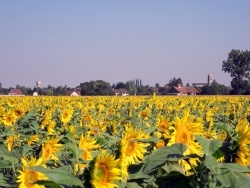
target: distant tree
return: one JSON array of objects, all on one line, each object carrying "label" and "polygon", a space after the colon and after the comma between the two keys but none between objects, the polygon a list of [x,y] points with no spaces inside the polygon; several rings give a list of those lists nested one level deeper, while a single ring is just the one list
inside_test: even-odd
[{"label": "distant tree", "polygon": [[0,93],[4,93],[4,89],[2,87],[2,83],[0,81]]},{"label": "distant tree", "polygon": [[158,84],[157,82],[155,85],[156,88],[159,88],[160,86],[159,82]]},{"label": "distant tree", "polygon": [[201,94],[206,95],[227,95],[229,94],[229,90],[228,87],[225,86],[220,84],[215,81],[214,80],[210,86],[208,85],[202,87],[201,90]]},{"label": "distant tree", "polygon": [[222,69],[224,72],[228,72],[232,78],[231,85],[233,89],[233,94],[240,94],[249,93],[250,85],[249,83],[250,79],[250,51],[245,51],[235,50],[233,49],[228,55],[228,59],[222,63]]},{"label": "distant tree", "polygon": [[114,95],[114,93],[109,83],[102,80],[95,80],[97,81],[93,81],[82,83],[80,85],[81,91],[81,95]]},{"label": "distant tree", "polygon": [[131,81],[127,81],[125,84],[124,88],[128,90],[130,95],[136,95],[137,93],[137,87],[135,85],[135,80],[129,80]]},{"label": "distant tree", "polygon": [[147,86],[143,86],[137,87],[137,95],[152,95],[154,91],[154,88],[149,86],[150,85],[145,85]]},{"label": "distant tree", "polygon": [[118,89],[125,88],[125,83],[121,82],[118,82],[115,87],[115,89]]},{"label": "distant tree", "polygon": [[183,85],[181,78],[176,79],[175,76],[174,78],[169,80],[169,84],[168,82],[169,87],[177,86],[179,84]]},{"label": "distant tree", "polygon": [[188,83],[187,82],[186,87],[190,87],[190,84]]},{"label": "distant tree", "polygon": [[171,88],[167,87],[169,88],[163,87],[159,87],[158,91],[158,95],[167,95],[169,93],[169,89]]}]

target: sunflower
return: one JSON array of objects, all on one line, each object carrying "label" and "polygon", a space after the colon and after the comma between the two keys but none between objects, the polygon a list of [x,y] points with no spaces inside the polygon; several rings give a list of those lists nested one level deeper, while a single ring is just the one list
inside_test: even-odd
[{"label": "sunflower", "polygon": [[49,120],[47,126],[47,133],[49,134],[53,134],[55,131],[54,126],[55,128],[56,122],[53,120]]},{"label": "sunflower", "polygon": [[210,110],[208,112],[207,110],[205,117],[207,122],[209,122],[209,126],[213,126],[214,124],[213,116],[214,116],[213,112]]},{"label": "sunflower", "polygon": [[30,161],[28,161],[24,158],[21,158],[21,159],[23,166],[22,171],[19,171],[20,175],[17,177],[17,181],[15,182],[19,183],[19,188],[43,188],[46,186],[35,184],[36,181],[41,180],[45,180],[49,179],[42,173],[38,172],[37,171],[28,169],[28,167],[37,166],[43,165],[42,164],[42,160],[40,157],[37,161],[35,158],[31,157]]},{"label": "sunflower", "polygon": [[147,151],[147,149],[146,148],[150,145],[142,142],[136,141],[138,139],[144,139],[149,138],[149,135],[144,133],[141,129],[137,128],[135,128],[131,125],[127,125],[124,132],[123,131],[122,136],[120,148],[120,164],[122,171],[122,175],[125,180],[128,176],[126,169],[127,170],[128,165],[133,164],[139,163],[143,160],[144,156],[144,155]]},{"label": "sunflower", "polygon": [[13,111],[9,111],[3,116],[3,120],[2,121],[4,125],[9,126],[13,125],[16,121],[17,119],[17,117]]},{"label": "sunflower", "polygon": [[62,144],[58,144],[59,139],[57,138],[53,138],[55,139],[50,139],[45,142],[42,146],[42,156],[41,156],[44,162],[48,161],[48,160],[52,159],[56,161],[58,161],[58,159],[55,155],[62,147],[63,145]]},{"label": "sunflower", "polygon": [[243,119],[239,121],[235,128],[235,130],[238,134],[239,135],[238,146],[237,156],[235,159],[236,163],[238,163],[244,166],[249,166],[250,164],[250,128],[248,121],[245,119]]},{"label": "sunflower", "polygon": [[140,117],[144,120],[149,120],[150,112],[148,108],[145,108],[145,109],[139,112],[139,117]]},{"label": "sunflower", "polygon": [[73,112],[73,108],[71,107],[69,107],[65,109],[61,112],[61,121],[64,123],[62,124],[66,124],[71,120]]},{"label": "sunflower", "polygon": [[8,150],[11,151],[13,147],[18,145],[18,143],[22,143],[20,141],[20,135],[15,135],[13,136],[8,136],[5,141],[5,142],[7,145]]},{"label": "sunflower", "polygon": [[29,137],[28,141],[27,145],[28,143],[28,147],[29,146],[33,144],[38,141],[39,141],[39,135],[35,134],[37,135],[33,135]]},{"label": "sunflower", "polygon": [[217,134],[216,129],[211,128],[207,128],[209,129],[205,131],[203,135],[204,137],[211,140],[212,139],[217,139]]},{"label": "sunflower", "polygon": [[95,159],[94,168],[93,167],[92,177],[90,181],[92,185],[96,188],[110,188],[117,187],[119,186],[115,184],[115,181],[117,181],[121,179],[121,171],[118,167],[119,160],[116,160],[114,156],[105,152],[102,152],[104,153],[98,155]]},{"label": "sunflower", "polygon": [[15,106],[13,110],[15,114],[18,119],[22,118],[25,113],[23,106],[19,105],[16,106],[16,108]]},{"label": "sunflower", "polygon": [[52,118],[52,111],[50,110],[46,110],[43,116],[44,116],[44,118],[40,126],[43,130],[45,127],[46,126],[51,122]]},{"label": "sunflower", "polygon": [[99,136],[104,132],[106,131],[107,127],[101,120],[99,121],[94,121],[90,124],[84,125],[89,128],[89,131],[91,135],[99,135]]},{"label": "sunflower", "polygon": [[12,107],[16,104],[17,100],[16,102],[14,98],[10,98],[12,99],[8,100],[8,104],[7,102],[8,106]]},{"label": "sunflower", "polygon": [[97,141],[93,138],[90,138],[90,133],[89,133],[85,136],[82,135],[79,142],[79,148],[83,150],[83,152],[81,156],[82,159],[87,160],[92,160],[92,157],[91,150],[96,149],[100,147],[96,142]]},{"label": "sunflower", "polygon": [[171,131],[173,129],[171,125],[171,123],[172,122],[168,121],[168,119],[164,117],[161,117],[157,119],[156,124],[157,129],[156,136],[159,138],[165,138],[165,139],[170,137]]},{"label": "sunflower", "polygon": [[[175,118],[173,123],[175,127],[175,132],[172,133],[171,138],[168,143],[168,145],[171,145],[175,143],[181,143],[186,145],[187,149],[184,153],[184,155],[196,154],[200,156],[202,156],[203,155],[202,148],[195,140],[194,134],[195,135],[203,135],[204,131],[204,128],[202,124],[198,122],[194,122],[194,117],[189,115],[189,111],[185,111],[182,118],[177,117]],[[187,174],[188,174],[189,169],[191,169],[190,165],[183,160],[178,161],[184,168]],[[189,159],[189,161],[192,165],[196,166],[197,164],[196,160],[199,160],[197,159]]]},{"label": "sunflower", "polygon": [[4,107],[0,105],[0,117],[4,116],[5,112],[5,108]]},{"label": "sunflower", "polygon": [[154,149],[155,150],[161,148],[165,146],[165,141],[164,140],[160,140],[155,144]]}]

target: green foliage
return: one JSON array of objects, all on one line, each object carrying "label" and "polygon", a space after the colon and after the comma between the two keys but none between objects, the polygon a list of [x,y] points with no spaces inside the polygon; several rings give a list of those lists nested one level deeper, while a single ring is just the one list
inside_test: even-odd
[{"label": "green foliage", "polygon": [[100,95],[105,96],[110,95],[114,95],[114,93],[109,83],[106,82],[102,80],[97,80],[95,81],[85,82],[80,84],[81,90],[81,95]]},{"label": "green foliage", "polygon": [[208,85],[201,87],[201,94],[206,95],[227,95],[229,94],[229,90],[228,87],[225,86],[217,83],[216,81],[213,81],[210,87],[209,85]]},{"label": "green foliage", "polygon": [[195,135],[195,137],[202,147],[205,155],[208,156],[210,156],[214,154],[222,145],[222,141],[217,139],[211,140],[207,139],[197,135]]},{"label": "green foliage", "polygon": [[173,77],[175,78],[169,80],[168,86],[171,87],[177,86],[179,84],[183,85],[182,79],[181,78],[177,78]]},{"label": "green foliage", "polygon": [[233,78],[231,82],[231,86],[233,87],[233,94],[242,94],[249,93],[250,91],[250,82],[249,84],[250,78],[250,51],[246,50],[246,51],[235,50],[233,49],[228,55],[228,59],[222,63],[222,70],[225,72],[230,73],[230,76]]},{"label": "green foliage", "polygon": [[46,182],[40,181],[39,183],[43,184],[47,184],[49,182],[53,183],[53,185],[57,185],[74,186],[84,187],[82,182],[77,178],[75,177],[71,174],[65,171],[56,169],[48,169],[41,166],[36,166],[34,167],[30,167],[31,170],[37,171],[42,173],[46,175],[50,180],[51,181],[44,181]]}]

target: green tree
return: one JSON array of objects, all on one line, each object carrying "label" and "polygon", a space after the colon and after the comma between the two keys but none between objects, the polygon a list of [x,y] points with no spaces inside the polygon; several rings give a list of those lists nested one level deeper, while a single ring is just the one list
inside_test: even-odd
[{"label": "green tree", "polygon": [[122,82],[118,82],[115,87],[115,89],[118,89],[125,88],[125,84]]},{"label": "green tree", "polygon": [[102,80],[97,80],[95,81],[85,82],[80,84],[81,91],[81,95],[114,95],[112,88],[109,83]]},{"label": "green tree", "polygon": [[159,82],[158,84],[157,82],[155,85],[155,88],[159,88],[160,86]]},{"label": "green tree", "polygon": [[181,79],[182,78],[177,78],[177,80],[174,76],[174,78],[169,80],[169,84],[168,82],[169,87],[177,86],[179,84],[183,85],[183,83]]},{"label": "green tree", "polygon": [[245,51],[235,50],[233,49],[228,55],[228,57],[226,61],[223,61],[222,66],[222,70],[225,72],[230,73],[230,76],[233,78],[231,82],[231,85],[233,89],[233,94],[240,94],[249,93],[250,86],[249,82],[250,78],[250,51]]},{"label": "green tree", "polygon": [[206,95],[228,95],[229,93],[229,89],[225,86],[220,84],[215,81],[213,81],[211,85],[212,86],[207,85],[202,87],[201,90],[201,94]]}]

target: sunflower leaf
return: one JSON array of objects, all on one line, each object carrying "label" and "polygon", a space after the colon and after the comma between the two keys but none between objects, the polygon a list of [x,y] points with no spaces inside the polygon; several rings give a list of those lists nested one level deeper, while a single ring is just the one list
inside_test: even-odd
[{"label": "sunflower leaf", "polygon": [[186,146],[183,144],[173,144],[173,145],[161,148],[158,149],[154,151],[144,159],[144,167],[142,171],[143,173],[148,174],[158,169],[159,167],[164,165],[166,161],[179,161],[177,160],[188,158],[188,157],[183,156],[183,152],[186,150]]},{"label": "sunflower leaf", "polygon": [[1,153],[0,157],[3,157],[4,160],[9,161],[13,164],[13,165],[18,163],[18,159],[14,157],[2,154]]},{"label": "sunflower leaf", "polygon": [[58,184],[52,181],[48,181],[38,180],[40,181],[36,181],[35,184],[44,185],[50,187],[57,188],[61,188],[63,187]]},{"label": "sunflower leaf", "polygon": [[241,164],[233,163],[226,163],[224,164],[220,164],[218,167],[221,169],[226,169],[237,172],[250,173],[250,167],[239,165]]},{"label": "sunflower leaf", "polygon": [[82,150],[74,143],[66,143],[65,145],[64,143],[64,147],[68,149],[72,152],[76,159],[78,159],[80,156],[82,152]]},{"label": "sunflower leaf", "polygon": [[130,142],[137,142],[150,143],[150,142],[157,143],[155,142],[159,141],[159,139],[154,137],[153,138],[139,139],[135,139]]},{"label": "sunflower leaf", "polygon": [[51,181],[57,184],[62,185],[71,186],[75,186],[84,187],[82,183],[79,179],[75,177],[71,174],[65,171],[54,169],[48,169],[41,166],[33,166],[35,167],[30,167],[31,170],[34,170],[40,172],[44,174],[49,178],[51,179]]},{"label": "sunflower leaf", "polygon": [[9,187],[13,187],[7,183],[8,179],[5,177],[4,176],[1,172],[0,175],[0,186]]},{"label": "sunflower leaf", "polygon": [[246,187],[250,187],[250,179],[249,175],[235,171],[228,169],[220,169],[220,167],[217,171],[217,175],[215,177],[221,182],[224,187],[239,187],[237,188]]},{"label": "sunflower leaf", "polygon": [[195,137],[202,147],[204,152],[207,156],[210,156],[214,154],[222,145],[222,141],[217,139],[211,140],[210,140],[206,138],[200,137],[202,136],[195,135]]}]

